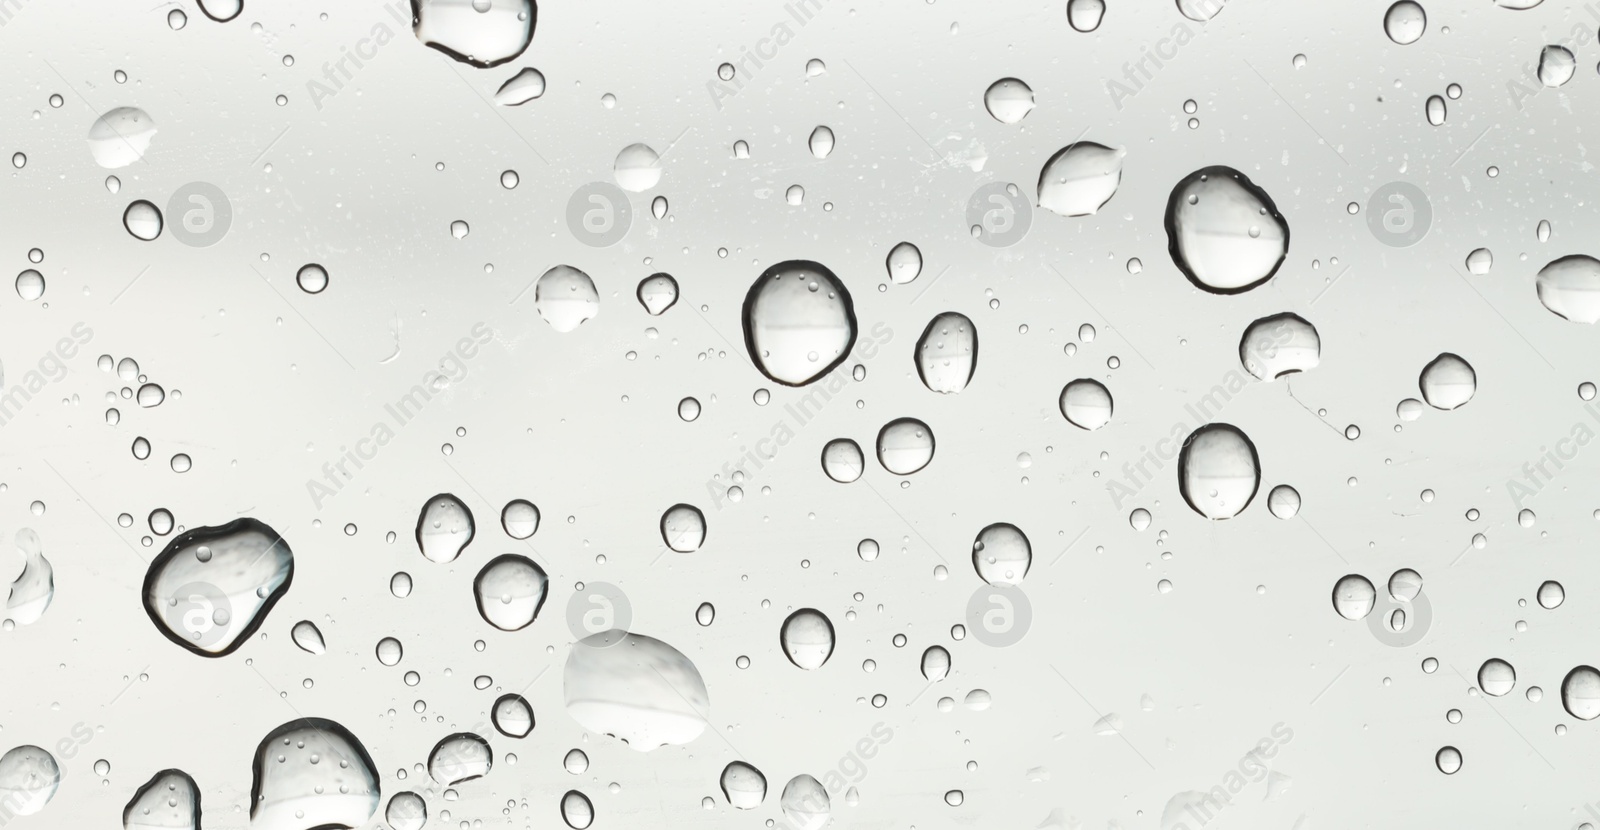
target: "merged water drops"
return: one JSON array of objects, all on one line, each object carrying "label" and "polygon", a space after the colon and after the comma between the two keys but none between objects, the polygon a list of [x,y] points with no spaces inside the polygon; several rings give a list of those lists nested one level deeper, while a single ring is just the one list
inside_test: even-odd
[{"label": "merged water drops", "polygon": [[1240,430],[1231,424],[1215,422],[1195,430],[1185,442],[1179,454],[1178,473],[1180,493],[1193,510],[1209,519],[1219,520],[1232,518],[1244,510],[1253,499],[1259,487],[1261,473],[1259,459],[1254,443]]},{"label": "merged water drops", "polygon": [[558,265],[543,273],[535,285],[534,307],[541,317],[556,331],[562,333],[571,332],[599,313],[599,294],[592,280],[585,272],[568,265]]},{"label": "merged water drops", "polygon": [[1108,389],[1097,380],[1081,378],[1069,382],[1063,388],[1058,401],[1059,409],[1068,422],[1084,430],[1097,430],[1108,424],[1113,416],[1113,399]]},{"label": "merged water drops", "polygon": [[1442,353],[1424,367],[1419,378],[1419,385],[1424,400],[1432,407],[1443,410],[1456,409],[1471,400],[1476,391],[1476,374],[1472,367],[1462,358],[1452,353]]},{"label": "merged water drops", "polygon": [[203,527],[180,534],[150,563],[142,590],[145,611],[156,627],[166,638],[203,657],[221,657],[237,649],[256,631],[289,588],[294,570],[293,553],[279,534],[266,524],[251,518],[241,518],[219,527]]},{"label": "merged water drops", "polygon": [[803,608],[791,614],[783,623],[780,632],[780,643],[790,662],[801,669],[814,670],[824,665],[832,655],[835,645],[835,630],[830,620],[821,612],[812,608]]},{"label": "merged water drops", "polygon": [[1226,166],[1212,166],[1190,173],[1175,186],[1168,200],[1165,222],[1171,257],[1181,272],[1196,286],[1210,293],[1231,294],[1246,291],[1271,279],[1287,256],[1290,228],[1267,193],[1238,171]]},{"label": "merged water drops", "polygon": [[1113,197],[1119,187],[1125,150],[1111,148],[1094,142],[1080,141],[1069,145],[1056,152],[1042,168],[1037,189],[1039,206],[1066,217],[1093,215]]},{"label": "merged water drops", "polygon": [[664,745],[686,745],[701,735],[708,726],[709,699],[703,678],[688,656],[656,638],[615,629],[586,637],[571,648],[563,672],[563,696],[568,714],[585,728],[618,738],[637,751],[648,752]]},{"label": "merged water drops", "polygon": [[1007,77],[996,81],[986,89],[983,99],[985,107],[991,116],[1003,124],[1016,124],[1025,118],[1036,105],[1033,91],[1029,85],[1019,79]]},{"label": "merged water drops", "polygon": [[157,132],[155,121],[144,110],[134,107],[117,107],[103,114],[92,123],[87,138],[89,149],[97,165],[107,169],[118,169],[142,160]]},{"label": "merged water drops", "polygon": [[853,303],[841,280],[819,263],[803,260],[789,260],[770,267],[759,276],[746,295],[742,317],[746,348],[757,368],[771,380],[789,386],[804,386],[823,376],[844,361],[857,340],[857,325]]},{"label": "merged water drops", "polygon": [[254,754],[250,817],[252,830],[306,830],[310,828],[351,828],[363,826],[375,814],[381,798],[379,777],[364,745],[342,725],[329,719],[313,717],[293,720],[274,729],[260,742]]},{"label": "merged water drops", "polygon": [[452,786],[483,777],[489,773],[493,765],[493,753],[489,744],[484,738],[468,731],[449,735],[439,741],[430,753],[427,763],[427,770],[433,780],[443,786]]},{"label": "merged water drops", "polygon": [[664,273],[656,273],[646,278],[639,283],[636,294],[640,303],[650,316],[659,316],[671,308],[679,299],[679,285],[671,275]]},{"label": "merged water drops", "polygon": [[515,59],[526,50],[533,36],[537,18],[537,8],[533,0],[430,0],[412,3],[413,29],[418,40],[458,61],[480,68],[493,67]]},{"label": "merged water drops", "polygon": [[1239,345],[1239,355],[1244,368],[1256,378],[1267,381],[1315,368],[1320,363],[1320,337],[1314,326],[1303,318],[1293,313],[1285,312],[1256,320],[1246,330]]},{"label": "merged water drops", "polygon": [[660,523],[661,534],[664,542],[670,549],[680,553],[689,553],[697,551],[704,543],[708,531],[703,511],[693,506],[681,503],[673,506],[663,513]]},{"label": "merged water drops", "polygon": [[929,390],[943,394],[959,393],[967,387],[975,372],[978,350],[978,338],[973,321],[958,312],[945,312],[935,316],[923,331],[915,346],[915,361],[920,379]]},{"label": "merged water drops", "polygon": [[193,778],[181,770],[168,769],[156,773],[149,781],[139,787],[123,811],[123,830],[200,830],[201,801],[199,788]]},{"label": "merged water drops", "polygon": [[509,553],[495,557],[480,570],[473,583],[474,596],[480,616],[491,625],[503,631],[516,631],[530,625],[536,618],[546,598],[548,586],[548,577],[542,568],[527,557]]},{"label": "merged water drops", "polygon": [[1538,299],[1548,310],[1570,321],[1589,324],[1600,321],[1600,261],[1590,256],[1578,254],[1561,257],[1549,263],[1538,272],[1535,282]]},{"label": "merged water drops", "polygon": [[1025,534],[1014,525],[1007,523],[996,523],[983,528],[973,542],[972,561],[978,576],[991,585],[1019,585],[1031,566],[1031,545]]},{"label": "merged water drops", "polygon": [[876,454],[881,465],[891,473],[904,476],[918,472],[931,462],[935,449],[935,441],[931,429],[922,421],[912,418],[899,418],[885,425],[879,432],[876,445]]},{"label": "merged water drops", "polygon": [[415,531],[415,537],[422,555],[431,562],[446,563],[454,561],[475,537],[475,523],[471,510],[459,499],[450,493],[441,493],[429,499],[420,512]]},{"label": "merged water drops", "polygon": [[719,778],[719,785],[728,803],[736,809],[749,810],[757,808],[764,800],[767,789],[767,781],[764,775],[752,765],[739,761],[733,761],[725,767]]}]

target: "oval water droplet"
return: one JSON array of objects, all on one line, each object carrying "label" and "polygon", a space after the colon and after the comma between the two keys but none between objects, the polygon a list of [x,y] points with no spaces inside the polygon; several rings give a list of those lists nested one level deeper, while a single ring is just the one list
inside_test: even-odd
[{"label": "oval water droplet", "polygon": [[835,136],[831,128],[824,126],[817,126],[808,137],[808,148],[817,159],[824,159],[830,155],[835,146]]},{"label": "oval water droplet", "polygon": [[506,504],[502,510],[501,521],[504,532],[511,538],[519,540],[530,538],[537,531],[541,517],[538,508],[531,502],[521,499],[514,499]]},{"label": "oval water droplet", "polygon": [[1376,601],[1376,590],[1370,581],[1358,574],[1348,574],[1337,581],[1332,592],[1332,601],[1335,611],[1343,618],[1354,621],[1365,618],[1374,608]]},{"label": "oval water droplet", "polygon": [[1483,662],[1478,671],[1477,677],[1480,690],[1491,696],[1500,697],[1505,695],[1512,691],[1515,685],[1516,676],[1515,671],[1511,664],[1504,660],[1497,658],[1492,658]]},{"label": "oval water droplet", "polygon": [[985,107],[991,116],[1003,124],[1016,124],[1025,118],[1036,105],[1033,91],[1029,85],[1019,79],[1007,77],[996,81],[986,89],[983,100]]},{"label": "oval water droplet", "polygon": [[853,303],[842,282],[826,267],[807,260],[789,260],[773,266],[761,273],[746,295],[742,317],[746,347],[757,368],[771,380],[789,386],[803,386],[825,375],[843,362],[856,342],[857,326]]},{"label": "oval water droplet", "polygon": [[7,812],[14,816],[35,814],[44,808],[57,792],[61,779],[61,770],[54,756],[44,749],[33,745],[23,745],[11,749],[0,757],[0,804],[4,804]]},{"label": "oval water droplet", "polygon": [[745,810],[755,809],[763,802],[767,788],[766,778],[758,769],[744,762],[734,761],[725,767],[718,781],[728,803],[736,809]]},{"label": "oval water droplet", "polygon": [[890,422],[880,430],[876,445],[877,458],[886,470],[897,475],[911,475],[926,467],[931,461],[935,451],[935,441],[931,429],[922,421],[911,418],[901,418]]},{"label": "oval water droplet", "polygon": [[1007,523],[996,523],[986,527],[975,537],[972,556],[974,567],[979,577],[991,585],[1018,585],[1031,567],[1031,545],[1025,534],[1014,525]]},{"label": "oval water droplet", "polygon": [[475,524],[471,510],[459,499],[450,493],[441,493],[429,499],[420,511],[415,531],[415,537],[422,555],[431,562],[446,563],[454,561],[471,542],[475,534]]},{"label": "oval water droplet", "polygon": [[123,215],[123,225],[130,235],[142,241],[151,241],[160,236],[163,228],[163,218],[159,209],[148,200],[137,200],[128,205]]},{"label": "oval water droplet", "polygon": [[530,703],[520,694],[508,693],[497,699],[491,711],[491,718],[496,729],[505,736],[520,739],[530,734],[535,725],[534,713]]},{"label": "oval water droplet", "polygon": [[1081,141],[1069,145],[1056,152],[1042,168],[1037,188],[1039,206],[1065,217],[1092,216],[1114,196],[1119,186],[1125,152],[1093,142]]},{"label": "oval water droplet", "polygon": [[415,792],[404,791],[393,795],[385,811],[385,820],[393,830],[420,830],[427,823],[427,808],[425,800]]},{"label": "oval water droplet", "polygon": [[1413,0],[1400,0],[1390,6],[1385,15],[1383,22],[1384,31],[1393,42],[1400,45],[1408,45],[1415,42],[1422,37],[1426,28],[1426,15],[1421,5]]},{"label": "oval water droplet", "polygon": [[1230,424],[1214,422],[1194,431],[1184,443],[1179,455],[1178,474],[1181,496],[1198,513],[1212,520],[1230,519],[1243,511],[1254,498],[1260,483],[1260,462],[1255,446],[1243,432]]},{"label": "oval water droplet", "polygon": [[493,767],[493,753],[489,743],[483,738],[468,731],[450,735],[440,740],[431,751],[427,763],[427,770],[433,780],[443,786],[451,786],[480,778],[488,774]]},{"label": "oval water droplet", "polygon": [[1113,414],[1113,399],[1108,389],[1097,380],[1081,378],[1069,382],[1063,388],[1058,401],[1059,409],[1068,422],[1084,430],[1097,430],[1109,423]]},{"label": "oval water droplet", "polygon": [[1536,276],[1536,289],[1539,300],[1549,311],[1574,322],[1592,324],[1600,320],[1600,261],[1586,255],[1577,254],[1559,258],[1547,264]]},{"label": "oval water droplet", "polygon": [[1419,385],[1424,400],[1432,407],[1443,410],[1452,410],[1469,402],[1475,393],[1476,385],[1475,371],[1463,358],[1451,353],[1442,353],[1424,368],[1419,377]]},{"label": "oval water droplet", "polygon": [[1066,11],[1068,17],[1069,25],[1078,32],[1091,32],[1097,29],[1103,19],[1106,9],[1104,0],[1068,0]]},{"label": "oval water droplet", "polygon": [[586,830],[591,824],[594,818],[594,808],[589,798],[580,792],[573,790],[567,792],[563,797],[561,803],[561,811],[564,822],[573,830]]},{"label": "oval water droplet", "polygon": [[923,266],[923,259],[919,248],[910,242],[900,242],[892,248],[886,259],[886,266],[890,280],[896,284],[909,284],[919,276]]},{"label": "oval water droplet", "polygon": [[1269,492],[1268,503],[1268,510],[1277,518],[1287,520],[1297,515],[1301,505],[1301,497],[1297,490],[1288,484],[1281,484],[1276,486]]},{"label": "oval water droplet", "polygon": [[865,468],[864,454],[859,445],[853,440],[840,438],[828,442],[823,448],[821,461],[824,472],[832,480],[839,483],[851,483],[859,479]]},{"label": "oval water droplet", "polygon": [[661,518],[660,529],[664,543],[671,549],[680,553],[690,553],[698,550],[706,540],[707,526],[703,512],[694,506],[680,503],[666,510]]},{"label": "oval water droplet", "polygon": [[1239,355],[1244,368],[1258,379],[1271,381],[1289,374],[1308,371],[1320,363],[1320,337],[1314,326],[1295,313],[1285,312],[1256,320],[1247,328],[1239,346]]},{"label": "oval water droplet", "polygon": [[641,143],[635,143],[624,148],[616,158],[614,166],[614,177],[619,187],[628,192],[643,192],[657,186],[663,173],[659,155],[650,147]]},{"label": "oval water droplet", "polygon": [[1539,587],[1537,593],[1537,599],[1542,608],[1552,610],[1560,606],[1564,601],[1564,587],[1557,581],[1545,581]]},{"label": "oval water droplet", "polygon": [[835,647],[835,630],[830,620],[818,610],[810,608],[802,608],[789,616],[782,625],[780,632],[780,643],[790,662],[801,669],[812,670],[819,668],[828,661]]},{"label": "oval water droplet", "polygon": [[1581,720],[1590,721],[1600,716],[1600,670],[1586,665],[1580,665],[1571,670],[1565,677],[1561,686],[1561,696],[1563,707],[1570,715]]},{"label": "oval water droplet", "polygon": [[87,140],[91,154],[97,164],[103,168],[114,169],[122,168],[141,160],[148,149],[157,131],[156,123],[145,111],[134,107],[118,107],[106,112],[94,121],[88,133]]},{"label": "oval water droplet", "polygon": [[534,622],[546,598],[548,585],[547,575],[541,567],[526,557],[516,554],[503,554],[489,561],[476,576],[473,587],[475,599],[480,616],[491,625],[503,631],[517,631]]},{"label": "oval water droplet", "polygon": [[978,339],[974,325],[969,318],[956,312],[945,312],[933,317],[915,345],[915,361],[920,379],[929,390],[943,394],[959,393],[968,386],[975,371],[978,348]]}]

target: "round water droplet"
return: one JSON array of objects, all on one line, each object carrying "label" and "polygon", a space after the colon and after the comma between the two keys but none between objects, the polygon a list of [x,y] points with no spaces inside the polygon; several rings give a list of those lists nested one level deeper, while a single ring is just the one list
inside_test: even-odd
[{"label": "round water droplet", "polygon": [[1289,228],[1270,197],[1242,173],[1229,167],[1213,166],[1191,173],[1177,184],[1169,197],[1165,220],[1170,252],[1175,264],[1194,285],[1210,293],[1231,294],[1249,290],[1269,280],[1279,269],[1289,249]]},{"label": "round water droplet", "polygon": [[709,701],[705,684],[694,664],[678,650],[655,638],[614,629],[586,637],[571,648],[563,672],[563,695],[568,714],[586,729],[621,739],[632,749],[646,753],[661,746],[689,744],[708,727]]},{"label": "round water droplet", "polygon": [[1096,380],[1084,378],[1071,381],[1064,386],[1058,401],[1059,409],[1068,422],[1084,430],[1097,430],[1109,423],[1113,413],[1113,399],[1108,389]]},{"label": "round water droplet", "polygon": [[1415,569],[1404,568],[1395,571],[1391,576],[1387,584],[1387,589],[1391,597],[1397,601],[1410,603],[1422,592],[1423,578]]},{"label": "round water droplet", "polygon": [[896,284],[909,284],[919,276],[923,266],[923,260],[920,250],[910,242],[901,242],[892,248],[886,259],[886,266],[890,280]]},{"label": "round water droplet", "polygon": [[1119,186],[1125,151],[1108,147],[1094,142],[1080,141],[1063,148],[1053,155],[1042,168],[1037,188],[1039,206],[1065,217],[1093,215],[1114,196]]},{"label": "round water droplet", "polygon": [[808,137],[808,148],[817,159],[825,159],[833,150],[835,146],[835,134],[828,126],[817,126]]},{"label": "round water droplet", "polygon": [[687,504],[677,504],[670,508],[663,514],[660,524],[661,533],[665,544],[675,552],[686,553],[697,551],[704,543],[707,531],[706,521],[703,512],[697,508]]},{"label": "round water droplet", "polygon": [[1294,373],[1308,371],[1320,363],[1320,337],[1314,326],[1296,314],[1285,312],[1256,320],[1247,328],[1239,346],[1239,355],[1244,368],[1258,379],[1269,381]]},{"label": "round water droplet", "polygon": [[1507,661],[1497,658],[1492,658],[1483,662],[1478,671],[1477,677],[1480,690],[1491,696],[1499,697],[1507,694],[1514,688],[1516,677],[1515,670]]},{"label": "round water droplet", "polygon": [[580,792],[573,790],[566,793],[563,797],[561,803],[561,811],[563,819],[572,830],[586,830],[591,824],[594,818],[594,811],[592,803],[589,798]]},{"label": "round water droplet", "polygon": [[1565,595],[1563,586],[1559,582],[1553,581],[1545,581],[1539,587],[1537,593],[1537,599],[1542,608],[1549,609],[1554,609],[1560,606],[1564,601]]},{"label": "round water droplet", "polygon": [[967,387],[975,372],[978,349],[978,339],[974,325],[969,318],[956,312],[945,312],[935,316],[928,324],[915,346],[915,361],[920,379],[929,390],[943,394],[959,393]]},{"label": "round water droplet", "polygon": [[483,777],[489,773],[493,764],[493,755],[490,745],[484,738],[472,733],[463,732],[449,735],[438,742],[430,753],[427,763],[427,771],[434,781],[443,786],[452,786]]},{"label": "round water droplet", "polygon": [[679,293],[678,283],[671,275],[664,273],[657,273],[646,278],[639,283],[636,294],[641,304],[650,316],[658,316],[668,310],[678,301]]},{"label": "round water droplet", "polygon": [[381,799],[379,776],[363,744],[341,724],[323,718],[301,718],[281,725],[265,736],[254,752],[250,826],[254,830],[305,830],[309,828],[362,827],[377,810]]},{"label": "round water droplet", "polygon": [[427,501],[419,514],[415,535],[421,553],[427,560],[438,563],[446,563],[454,561],[475,536],[475,523],[471,512],[463,502],[452,494],[440,493]]},{"label": "round water droplet", "polygon": [[785,817],[794,830],[820,830],[829,822],[831,806],[829,793],[817,779],[807,774],[801,774],[787,783],[780,797],[780,806]]},{"label": "round water droplet", "polygon": [[803,386],[823,376],[844,361],[856,341],[857,327],[852,299],[841,281],[825,267],[812,261],[792,260],[773,265],[759,276],[746,295],[742,317],[746,346],[758,369],[771,380],[789,386]]},{"label": "round water droplet", "polygon": [[536,283],[534,303],[538,313],[555,330],[562,333],[571,332],[599,313],[599,295],[594,283],[585,272],[568,265],[557,265],[544,273]]},{"label": "round water droplet", "polygon": [[1343,577],[1335,584],[1332,594],[1333,607],[1340,616],[1353,621],[1365,618],[1374,608],[1376,601],[1376,590],[1370,581],[1358,574],[1351,574]]},{"label": "round water droplet", "polygon": [[534,621],[546,598],[548,579],[544,569],[526,557],[515,554],[503,554],[489,561],[480,571],[474,581],[474,595],[479,613],[486,622],[503,631],[515,631],[526,627]]},{"label": "round water droplet", "polygon": [[491,718],[496,729],[504,736],[520,739],[530,734],[536,724],[533,709],[527,700],[519,694],[509,693],[497,699],[491,711]]},{"label": "round water droplet", "polygon": [[1438,769],[1446,775],[1453,775],[1462,768],[1462,756],[1459,750],[1452,746],[1446,746],[1437,751],[1435,760]]},{"label": "round water droplet", "polygon": [[890,422],[880,430],[877,440],[877,456],[880,463],[887,471],[902,476],[914,474],[928,465],[931,461],[935,451],[935,441],[932,431],[924,422],[911,418],[901,418]]},{"label": "round water droplet", "polygon": [[385,811],[385,820],[393,830],[421,830],[427,819],[427,809],[425,800],[415,792],[404,791],[393,795]]},{"label": "round water droplet", "polygon": [[1423,398],[1430,406],[1443,410],[1450,410],[1460,407],[1472,399],[1476,388],[1476,375],[1472,367],[1462,357],[1449,353],[1442,353],[1424,368],[1419,378],[1419,384]]},{"label": "round water droplet", "polygon": [[15,280],[15,289],[19,297],[26,301],[35,301],[42,297],[46,287],[44,277],[38,270],[28,269],[21,272]]},{"label": "round water droplet", "polygon": [[14,747],[0,757],[0,801],[12,816],[38,814],[55,795],[60,785],[61,770],[54,756],[43,748],[31,745]]},{"label": "round water droplet", "polygon": [[1400,0],[1389,7],[1383,21],[1384,31],[1393,42],[1400,45],[1408,45],[1415,42],[1422,37],[1426,28],[1426,15],[1422,6],[1413,0]]},{"label": "round water droplet", "polygon": [[198,4],[204,14],[213,20],[219,22],[228,22],[235,18],[243,11],[243,0],[199,0]]},{"label": "round water droplet", "polygon": [[317,294],[326,289],[329,279],[327,271],[319,264],[311,263],[301,267],[296,276],[297,285],[305,292],[309,294]]},{"label": "round water droplet", "polygon": [[985,527],[977,536],[973,545],[973,564],[979,577],[991,585],[1007,586],[1020,584],[1031,565],[1031,546],[1025,534],[1017,527],[1008,523],[996,523]]},{"label": "round water droplet", "polygon": [[782,625],[780,633],[780,642],[785,654],[794,665],[802,669],[811,670],[819,668],[827,662],[835,647],[835,632],[831,621],[817,609],[802,608],[789,616]]},{"label": "round water droplet", "polygon": [[1301,506],[1301,497],[1297,490],[1288,484],[1281,484],[1276,486],[1270,491],[1268,499],[1268,510],[1277,518],[1287,520],[1296,516]]},{"label": "round water droplet", "polygon": [[841,483],[851,483],[859,479],[865,468],[864,454],[859,445],[853,440],[840,438],[828,442],[823,448],[821,461],[824,472],[833,481]]},{"label": "round water droplet", "polygon": [[1563,706],[1570,715],[1581,720],[1590,721],[1600,716],[1600,670],[1586,665],[1580,665],[1571,670],[1562,681],[1561,696]]},{"label": "round water droplet", "polygon": [[745,810],[755,809],[763,802],[767,788],[766,778],[758,769],[744,762],[735,761],[730,763],[724,768],[719,781],[723,794],[730,805],[736,809]]},{"label": "round water droplet", "polygon": [[1002,124],[1016,124],[1025,118],[1036,105],[1033,90],[1024,82],[1018,79],[1008,77],[996,81],[987,88],[984,94],[984,104],[990,115]]},{"label": "round water droplet", "polygon": [[1488,248],[1478,248],[1469,253],[1466,259],[1465,264],[1469,272],[1474,275],[1482,275],[1490,272],[1493,262],[1493,254]]},{"label": "round water droplet", "polygon": [[640,142],[626,147],[616,157],[614,168],[614,177],[619,187],[630,192],[644,192],[654,187],[659,183],[662,173],[659,155],[650,147]]},{"label": "round water droplet", "polygon": [[133,201],[126,209],[123,218],[124,228],[135,238],[144,241],[151,241],[159,237],[163,228],[163,219],[160,210],[151,202],[144,200]]},{"label": "round water droplet", "polygon": [[516,499],[507,503],[502,510],[501,519],[503,529],[509,537],[520,540],[529,538],[537,531],[541,517],[538,508],[530,502],[522,499]]},{"label": "round water droplet", "polygon": [[87,138],[89,149],[96,163],[103,168],[110,169],[122,168],[141,160],[149,147],[157,131],[155,123],[147,113],[135,107],[117,107],[100,116],[91,126]]},{"label": "round water droplet", "polygon": [[1254,498],[1260,483],[1260,462],[1255,446],[1241,430],[1229,424],[1214,422],[1194,431],[1184,443],[1179,455],[1178,472],[1180,491],[1186,502],[1198,513],[1210,519],[1219,520],[1232,518],[1242,512]]},{"label": "round water droplet", "polygon": [[1073,29],[1079,32],[1091,32],[1097,29],[1101,22],[1105,13],[1105,0],[1068,0],[1066,11],[1069,23]]}]

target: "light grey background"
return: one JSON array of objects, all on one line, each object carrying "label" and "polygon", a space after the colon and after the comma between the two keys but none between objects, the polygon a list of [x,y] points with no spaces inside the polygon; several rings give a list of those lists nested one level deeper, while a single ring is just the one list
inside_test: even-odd
[{"label": "light grey background", "polygon": [[[44,299],[0,298],[0,358],[12,385],[80,320],[95,332],[69,370],[1,430],[0,529],[36,528],[56,572],[56,600],[40,622],[0,635],[7,672],[0,743],[53,745],[87,723],[54,802],[17,827],[113,827],[134,789],[163,767],[184,768],[202,785],[207,827],[244,827],[256,742],[297,715],[335,718],[362,739],[383,773],[384,801],[441,736],[483,723],[497,694],[527,688],[539,726],[522,742],[489,734],[497,769],[429,809],[489,827],[553,826],[562,791],[584,790],[603,830],[644,822],[742,828],[775,818],[782,783],[802,772],[821,777],[881,720],[895,736],[866,766],[857,808],[834,801],[840,827],[1033,827],[1060,809],[1063,826],[1153,828],[1174,793],[1213,787],[1280,721],[1295,735],[1272,762],[1288,789],[1253,782],[1217,820],[1220,827],[1576,826],[1597,799],[1595,729],[1561,711],[1558,685],[1570,667],[1596,661],[1594,450],[1528,503],[1539,522],[1521,529],[1505,482],[1587,416],[1575,388],[1595,375],[1595,332],[1540,307],[1532,274],[1556,256],[1593,252],[1596,19],[1578,4],[1549,0],[1530,12],[1430,0],[1427,34],[1403,48],[1383,36],[1384,3],[1231,2],[1118,110],[1105,84],[1184,21],[1169,2],[1113,0],[1098,32],[1073,32],[1059,3],[827,1],[803,28],[778,4],[543,3],[530,50],[508,65],[477,71],[424,47],[377,2],[252,4],[224,25],[187,3],[188,27],[169,30],[166,5],[22,0],[0,30],[6,149],[29,159],[4,177],[0,217],[14,270],[43,248]],[[894,338],[729,506],[713,507],[707,485],[803,394],[768,383],[743,357],[739,304],[761,270],[791,257],[822,261],[848,284],[865,329],[883,322]],[[695,660],[710,687],[712,729],[691,745],[642,754],[584,731],[561,709],[560,668],[572,639],[560,613],[578,580],[614,582],[629,594],[635,630],[670,642]],[[254,515],[282,533],[296,552],[295,583],[253,642],[219,661],[196,658],[159,636],[139,605],[148,512],[160,506],[191,528]],[[1252,319],[1298,312],[1322,335],[1322,366],[1288,384],[1253,384],[1223,411],[1260,449],[1263,492],[1237,520],[1207,524],[1178,496],[1174,463],[1132,502],[1115,506],[1103,487],[1237,365],[1237,340]],[[1171,263],[1160,218],[1173,183],[1212,163],[1239,168],[1271,195],[1293,231],[1287,262],[1267,286],[1229,298],[1196,291]],[[1121,189],[1098,216],[1068,219],[1038,210],[1022,243],[992,250],[967,236],[965,201],[983,183],[1015,181],[1031,199],[1044,160],[1078,137],[1128,149]],[[970,541],[994,521],[1017,523],[1033,541],[1033,629],[1010,649],[950,638],[976,588]],[[553,581],[540,621],[516,635],[492,631],[472,609],[470,579],[493,554],[525,550],[498,529],[499,506],[521,496],[545,516],[531,547]],[[305,485],[481,321],[496,340],[344,490],[316,509]],[[633,199],[635,225],[615,248],[586,248],[566,229],[566,199],[636,141],[666,152],[660,186]],[[1401,566],[1420,570],[1435,613],[1421,645],[1392,649],[1332,612],[1328,592],[1345,572],[1382,582]],[[214,182],[233,202],[234,227],[212,248],[133,240],[120,225],[129,200],[165,201],[187,181]],[[843,435],[869,448],[880,426],[901,415],[924,419],[939,439],[934,463],[903,483],[875,464],[852,486],[821,475],[821,445]],[[976,377],[961,396],[937,396],[919,384],[910,352],[927,320],[948,309],[970,316],[982,340]],[[112,196],[83,139],[99,112],[141,106],[160,131]],[[1396,405],[1439,351],[1461,353],[1478,371],[1477,398],[1394,431]],[[537,317],[527,285],[562,262],[589,272],[603,296],[599,317],[563,336]],[[1432,231],[1414,248],[1386,248],[1367,232],[1366,197],[1396,179],[1421,186],[1435,211]],[[447,490],[477,514],[478,540],[449,567],[423,561],[410,536],[425,499]],[[108,427],[99,353],[133,357],[170,399]],[[828,613],[840,642],[823,670],[801,673],[778,650],[778,624],[802,605]],[[1516,104],[1506,86],[1576,29],[1587,31],[1573,82]],[[1095,434],[1076,430],[1055,409],[1063,383],[1096,377],[1116,396],[1115,421]],[[382,22],[396,35],[319,111],[305,85]],[[796,37],[718,108],[705,85],[785,20]],[[658,556],[660,512],[680,501],[706,510],[710,538],[696,554]],[[741,756],[765,772],[771,789],[758,813],[735,815],[717,794],[717,772]],[[1010,128],[985,114],[983,89],[1006,75],[1031,84],[1039,108]],[[541,69],[549,91],[520,109],[489,104],[493,91],[523,65]],[[1513,695],[1488,701],[1467,692],[1487,657],[1507,658],[1519,672]],[[903,239],[921,246],[926,266],[917,282],[885,289],[884,256]],[[650,319],[632,294],[656,270],[677,276],[680,305]],[[1282,482],[1300,489],[1302,518],[1280,522],[1265,511],[1265,491]],[[951,649],[953,675],[926,690],[917,657],[933,643]],[[1465,88],[1443,127],[1428,126],[1423,102],[1453,82]],[[321,626],[330,652],[313,658],[288,640],[300,618]],[[301,294],[292,276],[313,260],[332,274],[326,293]],[[1531,599],[1542,579],[1564,583],[1568,602],[1549,613]],[[833,156],[819,162],[804,144],[819,123],[838,136]],[[1466,279],[1463,258],[1477,246],[1494,250],[1494,271]],[[405,661],[386,669],[372,655],[383,635],[404,641]],[[1463,771],[1442,776],[1432,758],[1444,744],[1463,750]],[[589,772],[569,776],[559,762],[574,745],[590,754]],[[387,591],[396,569],[417,579],[408,600]],[[706,407],[694,424],[675,415],[684,395]],[[972,688],[994,695],[987,712],[959,704]],[[854,555],[864,536],[884,546],[875,563]],[[1095,721],[1115,712],[1122,735],[1096,735]],[[1141,534],[1126,519],[1140,505],[1156,517]],[[693,622],[703,600],[719,609],[710,629]],[[127,449],[142,434],[156,450],[141,463]],[[648,216],[655,194],[672,202],[667,221]],[[1084,322],[1100,335],[1066,357]],[[176,451],[195,459],[182,476],[167,467]]]}]

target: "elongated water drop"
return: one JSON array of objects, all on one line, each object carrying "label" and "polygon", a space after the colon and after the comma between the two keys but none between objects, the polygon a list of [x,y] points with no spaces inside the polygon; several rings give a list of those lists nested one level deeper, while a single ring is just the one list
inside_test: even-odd
[{"label": "elongated water drop", "polygon": [[325,653],[326,647],[324,638],[319,628],[312,622],[308,620],[303,620],[296,623],[291,630],[291,639],[299,647],[308,653],[318,655]]},{"label": "elongated water drop", "polygon": [[1048,160],[1041,171],[1037,189],[1039,206],[1066,217],[1088,216],[1094,214],[1114,196],[1120,183],[1125,150],[1111,148],[1094,142],[1080,141],[1062,148]]},{"label": "elongated water drop", "polygon": [[945,312],[935,316],[929,323],[915,345],[915,361],[920,379],[929,390],[943,394],[959,393],[967,387],[975,372],[978,350],[978,339],[974,324],[966,316],[956,312]]}]

